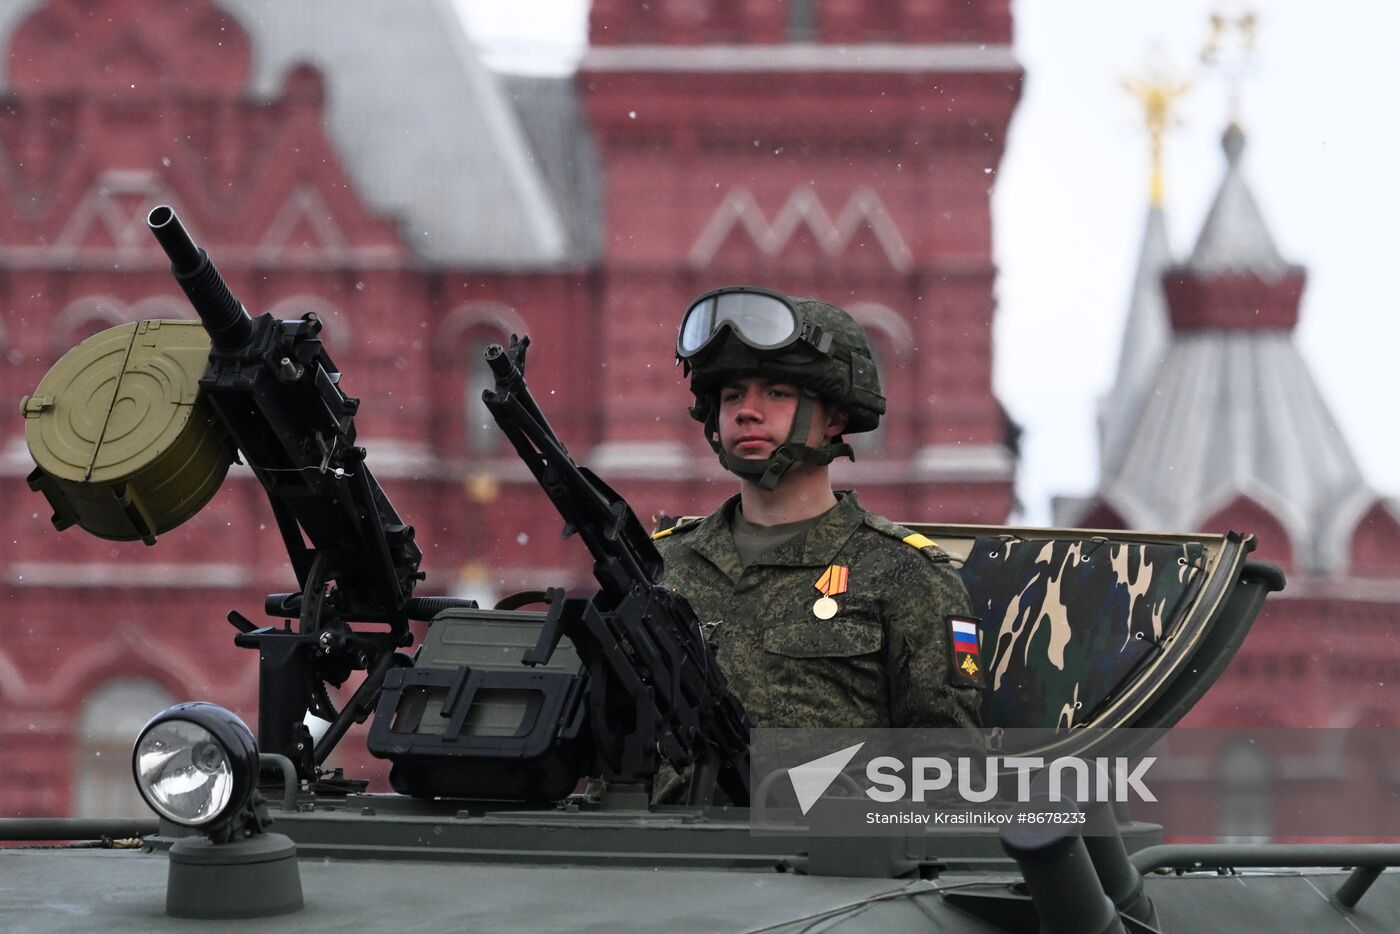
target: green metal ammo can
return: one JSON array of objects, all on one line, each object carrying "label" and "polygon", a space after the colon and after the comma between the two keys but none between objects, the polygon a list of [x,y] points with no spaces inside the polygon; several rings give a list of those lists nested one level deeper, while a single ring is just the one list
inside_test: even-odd
[{"label": "green metal ammo can", "polygon": [[111,540],[141,540],[148,544],[194,515],[208,502],[223,481],[235,451],[222,425],[199,393],[198,382],[207,365],[211,341],[200,321],[147,320],[120,325],[92,336],[67,352],[47,373],[33,394],[21,400],[27,445],[37,467],[28,477],[29,488],[44,494],[54,511],[52,522],[60,530],[76,524],[94,535]]}]

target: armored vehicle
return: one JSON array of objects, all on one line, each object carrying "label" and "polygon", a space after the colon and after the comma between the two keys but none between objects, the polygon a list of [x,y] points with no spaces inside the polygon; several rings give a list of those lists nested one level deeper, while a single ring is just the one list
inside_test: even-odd
[{"label": "armored vehicle", "polygon": [[[594,564],[598,593],[586,600],[552,590],[481,609],[468,601],[414,595],[423,551],[372,475],[353,428],[358,401],[344,394],[313,315],[293,322],[249,316],[167,206],[148,218],[201,322],[145,321],[94,336],[63,358],[22,406],[36,466],[29,485],[51,503],[57,528],[75,525],[108,539],[153,541],[200,509],[239,456],[265,489],[296,578],[296,591],[268,596],[266,613],[287,623],[260,627],[235,610],[236,643],[257,650],[260,684],[257,734],[214,702],[182,703],[158,715],[133,739],[133,779],[155,816],[141,820],[0,819],[0,916],[7,931],[251,929],[272,923],[308,930],[1172,932],[1265,930],[1400,931],[1399,846],[1386,844],[1164,844],[1163,827],[1135,820],[1101,798],[1047,794],[1038,779],[994,821],[867,835],[835,834],[819,815],[871,807],[847,755],[809,796],[795,767],[765,773],[751,756],[759,733],[732,695],[689,605],[657,583],[661,563],[649,534],[622,499],[567,453],[524,383],[527,338],[486,352],[496,382],[484,401]],[[1173,727],[1221,675],[1282,573],[1253,559],[1248,534],[1178,534],[915,524],[959,561],[982,631],[967,654],[986,676],[983,747],[1053,759],[1089,756],[1115,737]],[[353,723],[371,719],[370,750],[391,762],[394,793],[373,794],[324,772],[325,759]],[[661,767],[690,770],[687,801],[652,804],[647,785]],[[326,689],[366,672],[353,696],[337,711]],[[424,644],[413,648],[408,620],[430,620]],[[309,712],[331,722],[319,738],[306,726]],[[144,407],[123,404],[139,385]],[[140,407],[142,426],[120,424]]]}]

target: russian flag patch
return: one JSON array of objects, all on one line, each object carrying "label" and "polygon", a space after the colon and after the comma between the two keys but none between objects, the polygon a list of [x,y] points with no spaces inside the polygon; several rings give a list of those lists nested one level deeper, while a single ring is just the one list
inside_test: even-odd
[{"label": "russian flag patch", "polygon": [[980,688],[984,686],[982,659],[980,653],[979,619],[974,617],[947,616],[950,668],[949,681],[955,685],[971,686]]}]

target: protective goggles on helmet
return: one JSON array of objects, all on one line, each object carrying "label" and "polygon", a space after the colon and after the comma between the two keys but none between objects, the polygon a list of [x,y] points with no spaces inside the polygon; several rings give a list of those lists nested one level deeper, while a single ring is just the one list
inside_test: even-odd
[{"label": "protective goggles on helmet", "polygon": [[702,295],[693,302],[683,317],[677,342],[676,355],[679,361],[689,361],[710,346],[726,327],[736,338],[754,349],[768,351],[783,349],[802,342],[817,353],[828,354],[833,336],[823,333],[820,326],[806,321],[800,309],[789,299],[781,294],[760,288],[739,286],[716,289]]}]

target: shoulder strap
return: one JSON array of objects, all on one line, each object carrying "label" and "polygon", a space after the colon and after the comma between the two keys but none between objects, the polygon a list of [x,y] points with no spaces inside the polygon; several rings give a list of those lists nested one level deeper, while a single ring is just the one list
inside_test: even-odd
[{"label": "shoulder strap", "polygon": [[878,515],[867,514],[865,522],[869,527],[883,534],[896,539],[923,553],[932,560],[946,560],[950,557],[934,540]]}]

